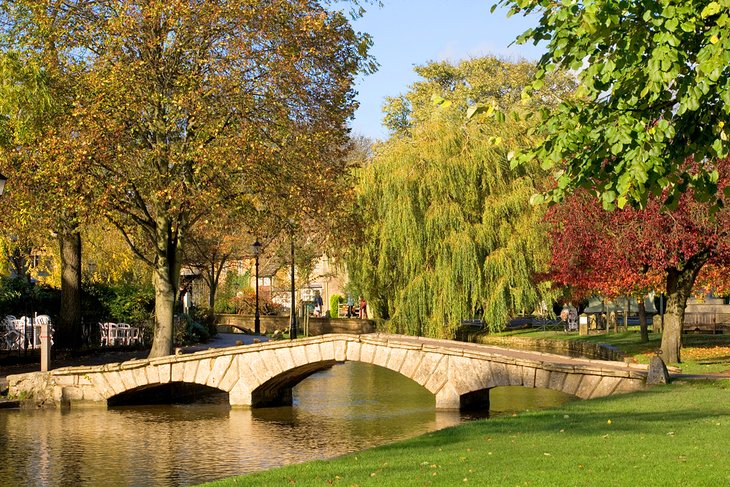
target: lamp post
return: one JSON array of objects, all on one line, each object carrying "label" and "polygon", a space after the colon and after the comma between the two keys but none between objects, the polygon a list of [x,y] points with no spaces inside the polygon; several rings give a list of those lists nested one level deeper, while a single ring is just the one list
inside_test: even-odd
[{"label": "lamp post", "polygon": [[290,251],[291,255],[291,297],[290,320],[290,340],[297,339],[296,301],[295,296],[295,256],[294,233],[294,225],[293,220],[290,220],[290,233],[291,247]]},{"label": "lamp post", "polygon": [[259,257],[261,252],[262,244],[257,240],[252,244],[252,248],[255,258],[255,309],[254,332],[258,336],[260,333],[260,319],[259,296]]}]

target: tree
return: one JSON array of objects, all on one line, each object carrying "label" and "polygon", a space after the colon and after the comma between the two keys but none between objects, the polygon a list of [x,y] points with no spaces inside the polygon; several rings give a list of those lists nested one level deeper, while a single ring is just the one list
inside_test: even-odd
[{"label": "tree", "polygon": [[[79,67],[70,35],[77,26],[67,3],[57,0],[35,2],[21,0],[5,2],[0,7],[0,123],[0,144],[5,173],[15,181],[14,185],[25,190],[15,192],[14,198],[20,210],[44,217],[37,227],[55,230],[60,246],[62,280],[61,284],[62,296],[59,321],[56,325],[56,345],[62,348],[78,348],[81,344],[81,239],[79,230],[84,218],[85,203],[78,188],[80,181],[77,165],[78,157],[72,108],[76,92]],[[15,218],[23,218],[22,213],[16,213]]]},{"label": "tree", "polygon": [[[595,190],[606,208],[620,207],[629,202],[645,205],[651,197],[663,194],[672,208],[690,186],[696,198],[716,207],[718,175],[713,161],[726,157],[730,149],[726,125],[730,119],[730,36],[726,35],[730,6],[714,0],[700,0],[689,2],[615,2],[606,0],[566,2],[546,2],[542,0],[499,0],[498,5],[510,7],[509,14],[540,15],[539,24],[518,37],[518,43],[546,41],[546,52],[539,61],[532,88],[540,88],[550,72],[556,69],[573,69],[580,81],[577,98],[563,101],[555,110],[544,110],[539,126],[544,136],[533,149],[524,151],[519,161],[538,160],[545,169],[555,169],[558,185],[548,193],[551,201],[560,201],[568,191],[580,187]],[[698,162],[691,172],[685,162],[688,158]]]},{"label": "tree", "polygon": [[134,252],[152,268],[156,295],[156,329],[150,357],[171,353],[173,306],[178,283],[182,252],[190,227],[209,213],[262,200],[273,206],[285,200],[289,208],[313,209],[320,194],[330,188],[338,167],[334,162],[347,141],[345,122],[355,108],[352,84],[355,74],[368,66],[369,37],[354,33],[343,13],[328,11],[317,1],[279,0],[264,3],[241,0],[222,1],[215,4],[183,1],[119,2],[110,0],[91,4],[79,13],[87,28],[80,34],[92,62],[86,77],[86,89],[77,112],[83,121],[83,139],[89,150],[83,159],[85,175],[97,182],[93,199],[100,211],[119,229]]},{"label": "tree", "polygon": [[639,310],[642,341],[648,341],[648,330],[644,306],[644,296],[649,292],[663,290],[664,273],[657,261],[649,268],[645,256],[636,251],[636,240],[641,233],[642,223],[641,217],[627,210],[611,212],[604,210],[596,198],[584,191],[578,191],[559,204],[553,206],[547,211],[546,219],[549,224],[549,234],[551,242],[551,266],[546,278],[555,285],[567,287],[569,295],[576,300],[597,294],[605,298],[625,297],[628,305],[628,297],[636,297],[639,304]]},{"label": "tree", "polygon": [[[385,109],[398,111],[391,139],[375,148],[373,160],[361,170],[357,191],[357,206],[362,234],[354,247],[347,267],[351,278],[365,294],[372,309],[403,333],[450,338],[462,320],[482,314],[490,329],[500,330],[515,313],[531,310],[551,295],[547,285],[535,284],[534,274],[544,270],[549,256],[539,210],[530,206],[529,199],[538,188],[543,175],[537,166],[526,166],[514,172],[509,170],[508,153],[526,142],[527,125],[512,120],[502,125],[483,113],[464,124],[463,111],[474,102],[510,107],[519,99],[520,80],[528,81],[533,66],[526,62],[510,63],[492,57],[455,64],[433,63],[417,69],[426,78],[412,86],[409,93]],[[568,92],[568,79],[559,84]]]},{"label": "tree", "polygon": [[[674,210],[662,210],[662,197],[650,198],[643,209],[628,207],[610,212],[604,211],[597,200],[585,191],[577,193],[551,209],[549,218],[553,223],[553,269],[552,278],[561,283],[612,294],[642,293],[651,288],[667,293],[666,317],[662,338],[662,357],[668,362],[677,363],[681,361],[681,341],[686,303],[696,285],[707,291],[724,291],[727,283],[724,279],[712,280],[718,269],[730,269],[730,210],[725,206],[714,212],[706,205],[696,201],[690,190],[680,197]],[[718,172],[719,192],[727,187],[730,180],[730,161],[723,159],[713,166]],[[728,199],[720,193],[719,198],[724,206]]]}]

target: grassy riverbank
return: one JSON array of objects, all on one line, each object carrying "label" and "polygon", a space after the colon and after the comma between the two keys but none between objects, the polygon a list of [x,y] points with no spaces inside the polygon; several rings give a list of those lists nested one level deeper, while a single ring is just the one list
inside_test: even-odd
[{"label": "grassy riverbank", "polygon": [[638,393],[595,400],[573,402],[559,409],[522,413],[515,416],[478,421],[443,430],[405,441],[334,459],[290,466],[210,484],[219,487],[235,485],[260,486],[296,485],[301,486],[425,486],[434,485],[524,486],[609,485],[654,486],[730,486],[730,380],[714,382],[675,383]]}]

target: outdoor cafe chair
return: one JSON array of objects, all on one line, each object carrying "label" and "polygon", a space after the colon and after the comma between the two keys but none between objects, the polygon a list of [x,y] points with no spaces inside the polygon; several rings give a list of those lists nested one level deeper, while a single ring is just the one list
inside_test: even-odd
[{"label": "outdoor cafe chair", "polygon": [[116,323],[108,322],[100,323],[101,345],[104,346],[113,346],[117,345],[119,337],[118,332],[118,327]]}]

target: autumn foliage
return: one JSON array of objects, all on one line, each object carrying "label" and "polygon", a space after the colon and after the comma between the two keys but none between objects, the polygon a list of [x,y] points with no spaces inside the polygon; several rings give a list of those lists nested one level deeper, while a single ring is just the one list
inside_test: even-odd
[{"label": "autumn foliage", "polygon": [[[550,277],[556,284],[568,286],[575,297],[598,293],[606,296],[637,295],[653,290],[667,293],[670,300],[675,296],[678,309],[682,316],[686,300],[692,290],[721,293],[728,291],[728,270],[730,266],[730,210],[726,205],[713,213],[707,204],[695,200],[692,191],[688,191],[677,200],[675,208],[667,209],[661,196],[650,198],[644,208],[627,207],[605,212],[600,202],[591,192],[583,189],[549,210],[547,218],[551,225],[552,252]],[[730,179],[730,161],[726,159],[715,164],[721,202]]]}]

